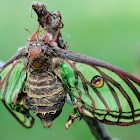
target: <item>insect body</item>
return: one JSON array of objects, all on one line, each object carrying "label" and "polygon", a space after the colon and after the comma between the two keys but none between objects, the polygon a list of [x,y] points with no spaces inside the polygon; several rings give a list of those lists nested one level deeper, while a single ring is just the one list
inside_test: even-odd
[{"label": "insect body", "polygon": [[59,78],[54,72],[51,66],[52,60],[51,56],[45,51],[44,44],[35,44],[33,41],[33,46],[31,43],[29,46],[29,50],[27,58],[24,60],[28,63],[26,63],[28,69],[26,75],[26,79],[25,86],[23,92],[27,94],[26,98],[25,96],[26,103],[29,109],[31,109],[41,120],[44,127],[49,127],[51,126],[54,119],[61,113],[63,105],[64,105],[65,101],[66,94]]},{"label": "insect body", "polygon": [[60,28],[60,20],[58,30],[54,38],[50,42],[49,38],[46,25],[44,23],[44,36],[39,36],[39,29],[27,40],[29,40],[26,46],[18,51],[12,58],[8,60],[6,64],[1,68],[0,73],[0,98],[4,104],[14,117],[25,127],[32,127],[34,121],[33,117],[28,113],[31,109],[41,120],[44,127],[51,127],[54,119],[60,115],[62,108],[65,102],[66,94],[67,92],[69,94],[71,99],[74,106],[74,109],[70,115],[68,120],[66,124],[66,129],[73,123],[74,119],[83,115],[95,118],[104,123],[110,124],[123,125],[131,125],[140,122],[140,80],[135,77],[127,72],[110,64],[78,53],[62,49],[54,45],[54,43],[57,38]]}]

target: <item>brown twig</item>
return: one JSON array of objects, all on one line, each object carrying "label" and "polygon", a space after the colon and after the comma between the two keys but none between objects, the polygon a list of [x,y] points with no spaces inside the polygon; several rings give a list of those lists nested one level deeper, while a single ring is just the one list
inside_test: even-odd
[{"label": "brown twig", "polygon": [[[53,11],[53,13],[51,14],[47,9],[46,8],[45,4],[40,2],[33,2],[32,5],[32,9],[35,11],[38,16],[38,20],[43,28],[44,26],[45,19],[48,13],[50,13],[51,15],[49,17],[48,15],[46,26],[48,26],[47,30],[49,34],[53,35],[53,37],[54,37],[58,29],[59,24],[58,20],[54,18],[56,16],[54,15],[55,16],[52,15],[54,13],[59,13],[59,11]],[[67,45],[67,44],[63,39],[61,33],[59,33],[57,38],[56,42],[58,46],[59,47],[63,49],[65,49]]]},{"label": "brown twig", "polygon": [[111,138],[111,137],[108,131],[106,130],[105,126],[96,119],[88,118],[90,117],[83,116],[84,119],[88,125],[92,134],[96,137],[97,140],[119,140],[116,138]]},{"label": "brown twig", "polygon": [[[49,34],[53,35],[53,37],[54,37],[57,31],[58,27],[58,20],[55,19],[54,15],[51,14],[46,8],[45,4],[40,2],[33,2],[32,4],[32,8],[36,13],[38,16],[38,20],[43,28],[44,26],[45,18],[48,13],[50,13],[50,14],[47,20],[46,26],[48,26],[47,30]],[[92,134],[96,137],[97,140],[113,140],[106,129],[103,124],[102,124],[98,121],[95,119],[94,119],[87,117],[83,116],[84,119],[88,125],[90,129]],[[67,45],[65,41],[64,41],[60,32],[59,33],[57,40],[55,41],[57,44],[57,46],[63,49],[65,49]],[[53,13],[56,13],[61,14],[58,11],[54,11]]]}]

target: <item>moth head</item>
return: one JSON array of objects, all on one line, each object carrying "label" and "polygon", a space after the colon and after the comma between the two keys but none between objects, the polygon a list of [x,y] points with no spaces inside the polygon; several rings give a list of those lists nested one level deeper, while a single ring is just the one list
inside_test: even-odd
[{"label": "moth head", "polygon": [[28,58],[31,63],[32,66],[36,68],[38,68],[42,67],[43,64],[45,60],[44,59],[44,53],[45,51],[41,44],[41,43],[34,41],[31,42],[27,44],[30,46],[28,46],[28,50],[29,54],[28,52]]},{"label": "moth head", "polygon": [[44,51],[44,49],[40,46],[41,45],[36,43],[36,41],[34,44],[34,41],[30,47],[29,46],[30,59],[32,59],[38,55],[42,54]]}]

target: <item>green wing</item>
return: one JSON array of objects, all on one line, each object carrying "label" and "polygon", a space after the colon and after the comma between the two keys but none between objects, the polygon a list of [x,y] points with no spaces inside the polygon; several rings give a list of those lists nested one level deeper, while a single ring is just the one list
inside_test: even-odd
[{"label": "green wing", "polygon": [[61,70],[62,70],[61,75],[64,84],[70,96],[73,103],[78,109],[81,114],[95,118],[99,120],[104,123],[110,124],[125,125],[129,125],[134,124],[140,122],[140,80],[135,77],[127,72],[123,70],[105,62],[83,55],[70,51],[63,50],[57,49],[56,54],[65,60],[59,65]]},{"label": "green wing", "polygon": [[28,109],[24,107],[22,90],[26,76],[26,70],[24,64],[24,58],[22,58],[15,60],[15,57],[14,57],[4,65],[3,68],[0,69],[0,98],[5,106],[9,111],[15,118],[20,124],[27,128],[33,127],[32,126],[34,122],[34,118],[29,114],[29,110]]},{"label": "green wing", "polygon": [[24,59],[20,59],[18,60],[12,61],[14,62],[1,69],[0,74],[0,99],[1,99],[6,102],[10,104],[16,104],[18,95],[19,93],[25,78],[26,74],[24,64]]},{"label": "green wing", "polygon": [[19,123],[26,128],[31,128],[33,126],[34,122],[34,118],[29,114],[29,110],[25,109],[22,105],[9,104],[3,101],[3,103],[8,110]]}]

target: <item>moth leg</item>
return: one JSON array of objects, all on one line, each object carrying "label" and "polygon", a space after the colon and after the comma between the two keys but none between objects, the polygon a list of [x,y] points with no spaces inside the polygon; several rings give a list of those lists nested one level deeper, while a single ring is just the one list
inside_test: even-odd
[{"label": "moth leg", "polygon": [[[54,35],[53,41],[52,39],[49,43],[48,40],[48,34],[47,30],[44,30],[44,41],[50,45],[51,47],[52,45],[56,40],[58,36],[60,29],[63,28],[63,23],[61,19],[62,19],[61,15],[59,11],[54,11],[53,14],[50,13],[49,12],[45,18],[44,27],[45,29],[46,27],[47,20],[50,15],[52,15],[54,19],[59,18],[59,24],[58,29],[55,36]],[[62,25],[62,26],[61,27],[61,25]]]},{"label": "moth leg", "polygon": [[[51,14],[52,15],[54,19],[59,18],[60,18],[59,22],[61,23],[61,27],[59,28],[63,28],[64,27],[64,23],[63,25],[61,14],[60,11],[52,11]],[[66,51],[69,47],[69,46],[68,44],[65,49]]]},{"label": "moth leg", "polygon": [[[44,30],[44,40],[47,44],[48,42],[48,34],[47,30]],[[50,14],[49,12],[45,18],[44,27],[45,29],[47,21],[47,20],[50,15]]]},{"label": "moth leg", "polygon": [[70,114],[65,126],[66,129],[68,130],[68,129],[73,123],[75,119],[80,117],[80,121],[81,119],[81,115],[76,107],[74,105],[74,109]]},{"label": "moth leg", "polygon": [[65,49],[66,51],[69,47],[69,46],[68,44]]},{"label": "moth leg", "polygon": [[[51,15],[55,18],[59,18],[59,24],[58,29],[55,36],[54,36],[53,40],[49,42],[49,45],[52,46],[52,45],[56,40],[58,36],[60,29],[63,28],[63,23],[61,19],[62,19],[60,12],[57,13],[56,11],[56,13]],[[62,25],[62,26],[61,27],[61,25]]]},{"label": "moth leg", "polygon": [[23,97],[23,107],[27,110],[29,110],[29,107],[27,105],[26,99],[27,98]]},{"label": "moth leg", "polygon": [[64,24],[63,24],[61,15],[60,11],[52,11],[51,14],[52,15],[54,19],[59,18],[61,19],[61,26],[62,24],[61,28],[65,27],[64,26]]}]

